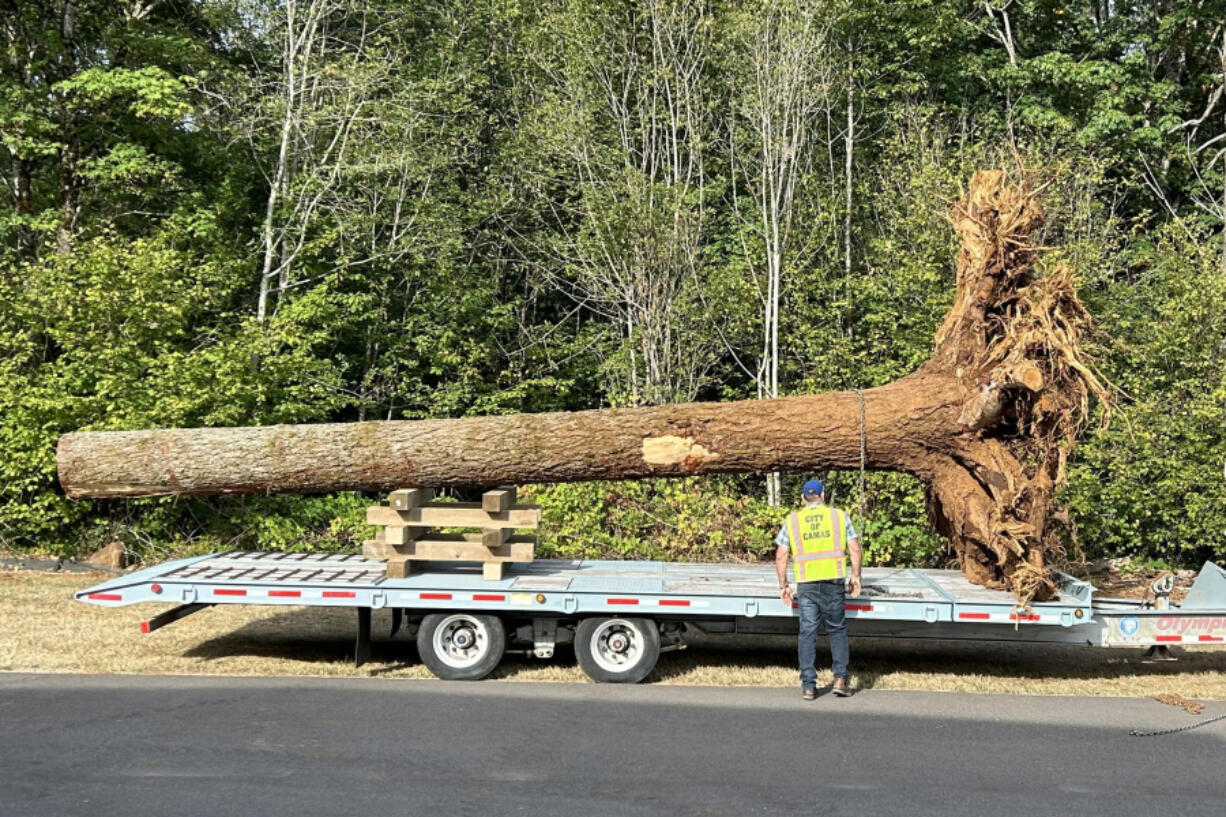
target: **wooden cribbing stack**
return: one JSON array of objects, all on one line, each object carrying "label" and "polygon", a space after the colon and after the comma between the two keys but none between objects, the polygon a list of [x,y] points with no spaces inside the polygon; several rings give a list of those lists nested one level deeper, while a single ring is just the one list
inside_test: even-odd
[{"label": "wooden cribbing stack", "polygon": [[[388,577],[402,578],[413,571],[415,561],[465,561],[482,563],[484,579],[500,580],[507,562],[528,562],[534,560],[535,534],[515,534],[516,529],[534,529],[539,526],[541,514],[540,506],[517,504],[515,487],[504,487],[485,492],[480,503],[433,502],[433,489],[402,489],[390,493],[389,504],[367,508],[367,523],[381,528],[373,540],[363,543],[364,558],[386,560]],[[477,528],[477,533],[440,533],[433,529],[442,527]]]}]

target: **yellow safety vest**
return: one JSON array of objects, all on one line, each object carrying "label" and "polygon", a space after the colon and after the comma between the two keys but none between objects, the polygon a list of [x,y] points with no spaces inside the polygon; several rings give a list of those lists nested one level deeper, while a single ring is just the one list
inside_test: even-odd
[{"label": "yellow safety vest", "polygon": [[786,525],[791,549],[795,579],[798,583],[843,578],[846,574],[846,543],[847,517],[841,510],[823,504],[808,505],[789,515]]}]

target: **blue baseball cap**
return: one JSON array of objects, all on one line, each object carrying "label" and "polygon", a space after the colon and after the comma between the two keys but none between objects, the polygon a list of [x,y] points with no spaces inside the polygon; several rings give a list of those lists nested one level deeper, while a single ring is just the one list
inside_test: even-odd
[{"label": "blue baseball cap", "polygon": [[802,488],[802,495],[813,495],[815,496],[824,493],[824,484],[819,480],[813,479],[806,482]]}]

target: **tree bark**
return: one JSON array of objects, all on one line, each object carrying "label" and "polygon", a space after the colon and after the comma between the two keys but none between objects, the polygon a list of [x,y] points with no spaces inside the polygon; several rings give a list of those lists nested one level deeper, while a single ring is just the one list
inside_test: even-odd
[{"label": "tree bark", "polygon": [[956,204],[952,223],[964,243],[957,260],[957,297],[938,333],[934,355],[912,375],[864,392],[864,425],[861,429],[860,395],[848,392],[726,403],[700,403],[614,410],[437,420],[236,428],[74,433],[59,440],[60,482],[70,498],[265,492],[311,492],[576,481],[859,467],[862,433],[869,468],[910,472],[925,482],[934,524],[949,540],[967,577],[976,583],[1012,589],[1024,603],[1055,593],[1044,556],[1060,548],[1059,513],[1053,503],[1070,447],[1086,420],[1091,395],[1110,401],[1078,342],[1090,319],[1076,295],[1072,270],[1062,265],[1040,278],[1032,274],[1037,252],[1028,241],[1042,223],[1042,213],[1026,182],[1007,187],[1002,171],[977,172],[967,195]]},{"label": "tree bark", "polygon": [[[406,486],[470,486],[678,476],[814,468],[850,468],[859,466],[859,403],[855,393],[844,392],[757,401],[683,404],[641,408],[435,420],[117,432],[89,432],[64,435],[59,444],[60,483],[72,498],[196,494],[394,489]],[[941,373],[921,371],[893,383],[864,392],[869,466],[880,469],[915,470],[920,460],[934,460],[924,441],[945,438],[960,414],[956,385]]]}]

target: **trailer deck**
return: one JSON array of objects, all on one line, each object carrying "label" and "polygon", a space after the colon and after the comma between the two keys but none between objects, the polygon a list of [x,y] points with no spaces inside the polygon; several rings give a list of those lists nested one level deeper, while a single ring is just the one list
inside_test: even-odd
[{"label": "trailer deck", "polygon": [[[510,566],[502,581],[484,580],[479,565],[431,563],[420,573],[397,579],[386,578],[383,563],[353,555],[233,551],[164,564],[124,576],[77,594],[79,600],[116,606],[143,602],[303,604],[430,609],[465,604],[499,603],[555,613],[583,615],[633,607],[703,611],[704,615],[793,617],[795,612],[780,601],[772,564],[720,564],[587,560],[542,560]],[[1010,594],[970,584],[959,571],[871,568],[864,570],[862,596],[848,601],[849,619],[880,618],[934,622],[969,621],[1070,625],[1090,614],[1092,586],[1063,575],[1059,600],[1033,604],[1031,612],[1020,612]]]},{"label": "trailer deck", "polygon": [[[570,640],[584,621],[630,621],[640,635],[645,621],[660,629],[664,648],[679,646],[685,624],[712,632],[795,633],[796,610],[780,601],[773,565],[584,560],[541,560],[509,566],[502,580],[484,579],[480,565],[438,561],[404,578],[387,578],[384,563],[356,555],[233,551],[166,563],[127,574],[75,594],[78,600],[107,607],[157,601],[182,605],[142,624],[146,632],[216,604],[340,606],[358,609],[358,661],[362,660],[372,610],[391,608],[397,622],[406,614],[412,627],[452,622],[462,642],[477,631],[464,622],[505,629],[509,635],[530,642],[538,657],[552,656],[554,643]],[[848,630],[853,636],[1024,641],[1142,647],[1226,642],[1226,571],[1207,562],[1182,608],[1159,601],[1100,600],[1089,583],[1058,573],[1059,596],[1021,609],[1009,593],[973,585],[958,571],[884,568],[865,568],[861,595],[847,600]],[[455,647],[444,639],[437,648]]]}]

